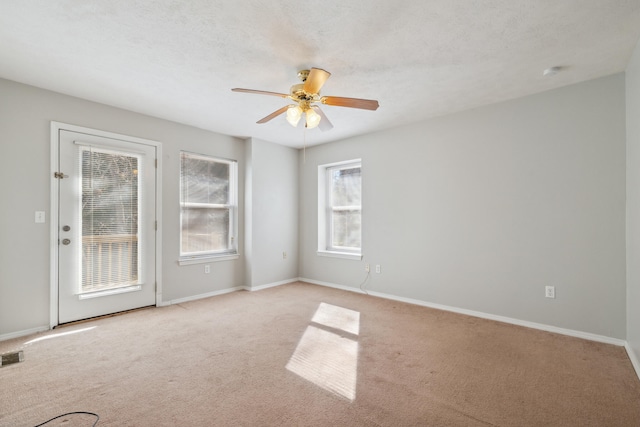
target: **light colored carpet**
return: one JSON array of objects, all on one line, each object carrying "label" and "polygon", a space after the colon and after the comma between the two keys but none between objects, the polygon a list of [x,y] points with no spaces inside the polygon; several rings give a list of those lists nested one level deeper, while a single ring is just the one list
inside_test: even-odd
[{"label": "light colored carpet", "polygon": [[[162,308],[154,308],[69,326],[33,336],[0,342],[0,353],[23,348],[26,361],[0,369],[0,426],[32,426],[69,411],[90,411],[101,415],[97,426],[583,426],[640,426],[640,382],[623,348],[309,284],[296,283],[256,292],[239,292]],[[47,426],[91,426],[94,420],[89,416],[76,415],[54,421]]]}]

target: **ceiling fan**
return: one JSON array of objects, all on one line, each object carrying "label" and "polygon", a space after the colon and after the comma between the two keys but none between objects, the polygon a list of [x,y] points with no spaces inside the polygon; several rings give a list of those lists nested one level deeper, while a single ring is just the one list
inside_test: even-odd
[{"label": "ceiling fan", "polygon": [[256,122],[261,125],[286,112],[286,119],[292,126],[296,127],[303,114],[305,114],[305,127],[309,129],[318,127],[323,131],[330,130],[333,126],[318,105],[313,104],[319,103],[327,105],[372,110],[376,110],[379,106],[378,101],[364,99],[329,96],[320,96],[320,90],[331,74],[323,69],[313,68],[309,70],[302,70],[298,72],[298,76],[302,83],[293,85],[288,94],[257,90],[238,88],[231,89],[232,91],[276,96],[292,100],[295,104],[285,106]]}]

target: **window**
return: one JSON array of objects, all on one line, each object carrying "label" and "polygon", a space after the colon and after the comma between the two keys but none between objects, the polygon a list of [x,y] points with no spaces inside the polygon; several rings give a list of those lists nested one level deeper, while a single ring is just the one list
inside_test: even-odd
[{"label": "window", "polygon": [[193,153],[181,152],[180,195],[181,221],[181,237],[180,264],[186,264],[202,260],[209,261],[215,258],[225,259],[237,256],[237,161],[220,159]]},{"label": "window", "polygon": [[361,160],[354,160],[348,162],[319,166],[319,239],[318,254],[323,255],[357,259],[361,259]]}]

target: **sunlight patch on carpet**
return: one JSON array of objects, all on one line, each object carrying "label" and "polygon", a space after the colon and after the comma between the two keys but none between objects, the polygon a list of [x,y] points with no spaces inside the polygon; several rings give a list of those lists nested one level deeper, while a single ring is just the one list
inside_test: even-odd
[{"label": "sunlight patch on carpet", "polygon": [[89,327],[66,332],[57,333],[43,336],[38,338],[33,339],[24,343],[24,345],[32,344],[37,342],[46,340],[60,337],[83,332],[91,330],[96,328],[96,326],[92,326],[94,327]]},{"label": "sunlight patch on carpet", "polygon": [[321,303],[313,317],[312,322],[332,328],[338,329],[355,335],[359,335],[359,327],[360,313],[356,311],[325,303]]},{"label": "sunlight patch on carpet", "polygon": [[305,331],[286,367],[290,371],[326,390],[352,401],[355,400],[356,392],[358,355],[359,312],[325,303],[321,303],[311,321],[318,326],[309,325]]}]

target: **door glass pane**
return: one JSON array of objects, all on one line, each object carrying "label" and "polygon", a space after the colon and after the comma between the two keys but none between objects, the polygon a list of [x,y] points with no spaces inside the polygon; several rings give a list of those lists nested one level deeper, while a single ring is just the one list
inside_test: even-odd
[{"label": "door glass pane", "polygon": [[81,147],[82,220],[82,268],[81,293],[110,289],[139,284],[138,218],[139,212],[139,185],[138,178],[141,164],[137,155],[92,149],[91,147]]},{"label": "door glass pane", "polygon": [[360,210],[341,210],[339,211],[334,211],[332,217],[332,229],[333,233],[332,240],[334,247],[361,248],[361,215]]},{"label": "door glass pane", "polygon": [[182,222],[182,253],[192,253],[206,251],[220,252],[228,250],[229,242],[229,230],[230,208],[183,208],[182,213],[183,217]]}]

